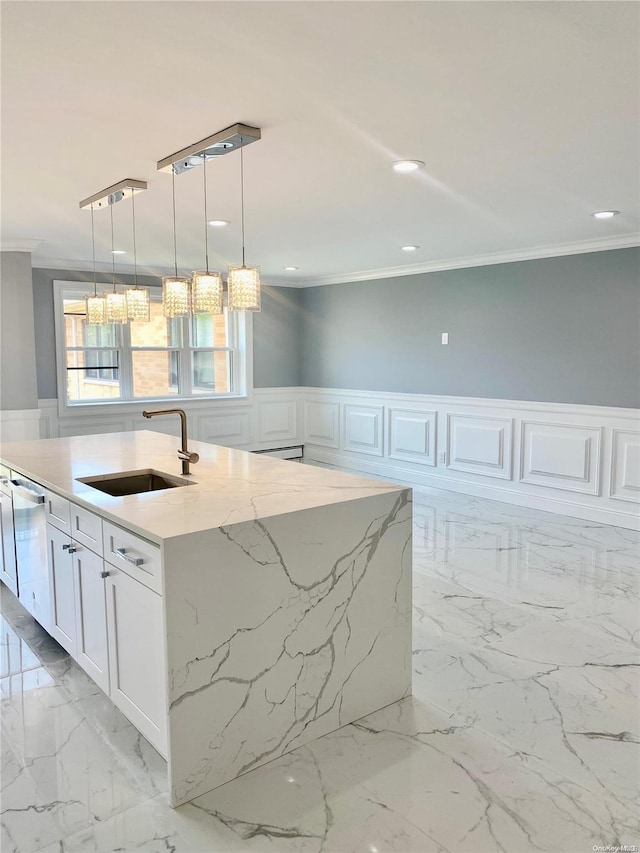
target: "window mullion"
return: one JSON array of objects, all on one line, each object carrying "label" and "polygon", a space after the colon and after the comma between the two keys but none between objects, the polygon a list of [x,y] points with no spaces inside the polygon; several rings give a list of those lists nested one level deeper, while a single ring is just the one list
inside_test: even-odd
[{"label": "window mullion", "polygon": [[192,380],[191,382],[192,370],[191,339],[190,317],[183,317],[181,322],[180,335],[181,335],[179,351],[179,374],[180,382],[179,389],[179,394],[183,396],[192,396]]},{"label": "window mullion", "polygon": [[123,399],[129,400],[133,400],[133,382],[132,378],[133,372],[132,361],[130,328],[128,323],[118,326],[119,338],[120,370],[121,388],[121,395]]}]

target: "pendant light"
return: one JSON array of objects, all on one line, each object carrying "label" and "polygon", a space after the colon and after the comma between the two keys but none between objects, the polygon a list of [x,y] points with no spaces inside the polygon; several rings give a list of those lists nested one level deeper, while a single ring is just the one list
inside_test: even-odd
[{"label": "pendant light", "polygon": [[133,246],[134,272],[134,286],[125,288],[125,293],[127,313],[128,320],[135,321],[150,322],[150,305],[149,288],[138,286],[137,270],[136,232],[135,213],[135,193],[132,193],[132,224]]},{"label": "pendant light", "polygon": [[92,204],[90,208],[91,214],[92,248],[93,263],[94,295],[89,295],[85,298],[86,310],[86,325],[107,325],[106,303],[104,295],[98,296],[97,291],[96,263],[95,250],[94,209],[94,208]]},{"label": "pendant light", "polygon": [[127,307],[125,294],[116,290],[114,242],[113,211],[113,204],[110,203],[109,208],[110,212],[111,230],[112,275],[112,285],[113,289],[105,294],[107,321],[111,323],[122,324],[127,322]]},{"label": "pendant light", "polygon": [[162,292],[164,315],[168,318],[172,318],[189,315],[191,311],[191,282],[189,278],[178,277],[177,259],[176,224],[175,190],[175,169],[172,168],[173,227],[174,249],[174,264],[175,276],[162,278]]},{"label": "pendant light", "polygon": [[243,144],[241,135],[240,141],[241,205],[242,257],[242,267],[236,267],[230,266],[228,273],[228,306],[229,310],[252,311],[261,311],[261,285],[259,271],[259,267],[246,267],[245,262],[245,235],[244,212],[244,179],[243,156]]},{"label": "pendant light", "polygon": [[192,314],[209,314],[218,315],[223,313],[223,285],[221,273],[209,272],[208,233],[207,200],[207,189],[206,170],[207,156],[206,151],[202,153],[203,161],[203,183],[204,205],[205,251],[206,268],[204,272],[194,270],[192,280]]}]

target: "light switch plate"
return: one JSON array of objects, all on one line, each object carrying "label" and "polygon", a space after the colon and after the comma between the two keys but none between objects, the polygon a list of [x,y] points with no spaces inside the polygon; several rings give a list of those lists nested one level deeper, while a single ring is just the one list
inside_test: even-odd
[{"label": "light switch plate", "polygon": [[441,337],[441,341],[442,345],[448,345],[449,341],[449,336],[448,332],[443,332]]}]

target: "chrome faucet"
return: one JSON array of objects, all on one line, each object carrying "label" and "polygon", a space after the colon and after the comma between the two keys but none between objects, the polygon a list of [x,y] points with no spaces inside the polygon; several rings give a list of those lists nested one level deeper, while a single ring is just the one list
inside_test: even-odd
[{"label": "chrome faucet", "polygon": [[179,414],[181,421],[181,448],[178,452],[178,457],[181,461],[182,467],[182,475],[190,475],[189,463],[197,463],[199,460],[199,454],[195,452],[189,452],[187,448],[187,420],[184,410],[178,409],[167,409],[165,410],[143,411],[142,413],[145,418],[151,418],[158,415]]}]

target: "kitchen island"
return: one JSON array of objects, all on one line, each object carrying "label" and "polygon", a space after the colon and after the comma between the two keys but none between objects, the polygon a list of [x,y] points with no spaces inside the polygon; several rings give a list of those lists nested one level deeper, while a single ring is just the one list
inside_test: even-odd
[{"label": "kitchen island", "polygon": [[[177,806],[299,746],[408,695],[411,689],[411,490],[404,487],[200,442],[189,443],[201,457],[188,476],[181,476],[175,437],[144,431],[9,443],[2,447],[2,464],[41,486],[46,497],[52,635],[68,642],[71,653],[168,760],[170,803]],[[106,493],[82,480],[151,470],[190,484],[121,497]],[[105,655],[91,631],[102,622],[104,599]],[[70,596],[76,611],[68,614]]]}]

